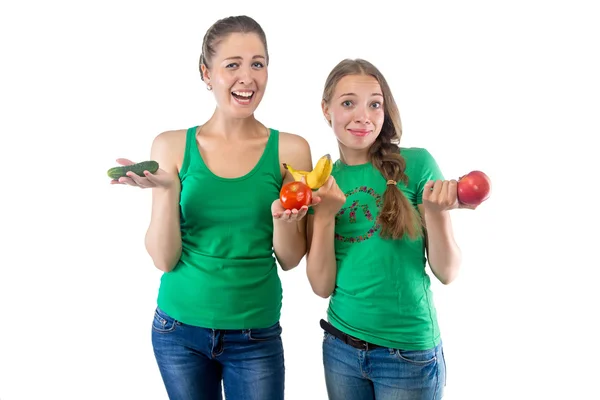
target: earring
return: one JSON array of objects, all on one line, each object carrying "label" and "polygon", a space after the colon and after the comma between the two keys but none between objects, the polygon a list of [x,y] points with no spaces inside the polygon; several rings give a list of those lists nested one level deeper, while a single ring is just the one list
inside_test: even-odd
[{"label": "earring", "polygon": [[207,90],[210,91],[212,90],[212,85],[211,84],[207,84]]}]

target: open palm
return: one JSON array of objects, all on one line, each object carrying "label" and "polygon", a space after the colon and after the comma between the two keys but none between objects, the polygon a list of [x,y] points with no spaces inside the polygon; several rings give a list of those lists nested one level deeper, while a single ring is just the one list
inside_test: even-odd
[{"label": "open palm", "polygon": [[[160,168],[153,174],[148,171],[144,171],[143,176],[138,175],[132,171],[127,172],[127,177],[122,177],[117,180],[112,180],[110,184],[122,184],[144,188],[168,188],[174,186],[176,178],[175,177]],[[122,158],[117,158],[117,163],[124,166],[131,165],[136,163],[128,159]]]}]

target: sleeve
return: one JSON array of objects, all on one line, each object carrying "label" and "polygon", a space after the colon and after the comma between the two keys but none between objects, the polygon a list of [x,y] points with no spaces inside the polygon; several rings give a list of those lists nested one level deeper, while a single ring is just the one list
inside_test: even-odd
[{"label": "sleeve", "polygon": [[431,180],[443,180],[445,179],[442,172],[435,159],[430,153],[427,149],[421,149],[420,153],[420,157],[421,171],[419,180],[417,186],[417,204],[422,204],[422,198],[424,187],[427,182]]}]

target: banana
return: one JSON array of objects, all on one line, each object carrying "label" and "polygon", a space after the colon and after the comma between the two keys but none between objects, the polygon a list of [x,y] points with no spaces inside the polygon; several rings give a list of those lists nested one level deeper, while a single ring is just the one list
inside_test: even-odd
[{"label": "banana", "polygon": [[288,164],[284,163],[283,164],[284,168],[285,168],[290,172],[293,177],[295,181],[301,181],[303,177],[307,176],[310,172],[308,171],[296,170]]},{"label": "banana", "polygon": [[315,190],[321,187],[326,182],[332,171],[333,163],[330,155],[326,154],[319,159],[315,167],[312,171],[307,171],[297,170],[288,164],[282,164],[292,175],[295,181],[301,181],[304,176],[306,183],[311,189]]}]

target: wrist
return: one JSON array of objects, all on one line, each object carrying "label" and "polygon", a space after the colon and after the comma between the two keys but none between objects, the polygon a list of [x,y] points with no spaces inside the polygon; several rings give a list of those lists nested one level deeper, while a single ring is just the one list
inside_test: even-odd
[{"label": "wrist", "polygon": [[430,231],[436,229],[443,229],[447,224],[449,220],[448,215],[449,217],[449,210],[433,210],[431,211],[425,210],[425,217],[424,215],[425,224]]},{"label": "wrist", "polygon": [[450,211],[437,208],[430,208],[426,206],[424,206],[424,216],[425,218],[434,219],[440,219],[444,217]]},{"label": "wrist", "polygon": [[160,196],[160,197],[177,199],[178,201],[180,193],[179,190],[178,191],[174,184],[173,186],[165,187],[156,187],[152,188],[156,195]]},{"label": "wrist", "polygon": [[335,226],[335,215],[329,215],[325,213],[319,213],[315,210],[314,216],[313,225],[321,229],[326,228],[333,226]]}]

